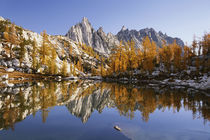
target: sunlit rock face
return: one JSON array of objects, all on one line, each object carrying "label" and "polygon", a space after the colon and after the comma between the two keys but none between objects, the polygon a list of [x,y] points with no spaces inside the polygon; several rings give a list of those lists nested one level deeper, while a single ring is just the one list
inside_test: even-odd
[{"label": "sunlit rock face", "polygon": [[123,26],[121,30],[117,33],[117,37],[119,40],[128,41],[133,40],[135,42],[136,48],[141,48],[142,46],[142,42],[145,37],[148,36],[150,40],[155,42],[158,47],[162,47],[163,43],[165,42],[167,44],[172,44],[175,40],[176,42],[176,43],[182,47],[184,46],[184,42],[180,39],[178,38],[174,38],[162,33],[163,32],[157,32],[152,28],[147,28],[139,30],[140,31],[134,30],[130,30],[126,28]]},{"label": "sunlit rock face", "polygon": [[86,17],[84,17],[81,23],[75,24],[77,25],[72,26],[66,35],[68,37],[73,40],[82,44],[85,44],[94,48],[94,50],[103,54],[109,54],[111,50],[115,45],[119,45],[119,41],[118,40],[115,36],[110,33],[106,34],[101,27],[96,31],[92,26]]}]

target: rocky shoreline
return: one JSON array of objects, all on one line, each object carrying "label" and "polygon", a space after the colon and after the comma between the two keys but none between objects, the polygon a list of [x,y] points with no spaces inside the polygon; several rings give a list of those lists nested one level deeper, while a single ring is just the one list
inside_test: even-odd
[{"label": "rocky shoreline", "polygon": [[8,74],[4,74],[6,75],[1,75],[0,80],[0,86],[5,87],[12,87],[28,81],[34,81],[38,80],[45,81],[55,81],[59,82],[63,81],[80,80],[88,80],[106,82],[111,82],[129,85],[139,86],[140,85],[145,85],[148,87],[157,88],[155,87],[163,88],[168,87],[166,88],[179,89],[189,89],[199,91],[199,92],[210,93],[210,76],[206,75],[200,77],[196,79],[187,79],[189,80],[183,79],[185,80],[166,78],[168,79],[163,79],[159,80],[155,79],[150,79],[142,80],[135,78],[129,78],[131,79],[125,78],[119,78],[121,79],[113,78],[103,78],[99,76],[78,77],[72,76],[68,77],[54,76],[46,76],[40,77],[40,75],[34,76],[36,77],[27,78],[23,76],[21,79],[21,77],[17,78],[9,78]]},{"label": "rocky shoreline", "polygon": [[145,85],[148,87],[155,87],[164,88],[179,89],[188,89],[197,91],[205,93],[210,93],[210,76],[205,75],[201,77],[198,78],[200,79],[187,79],[189,80],[171,79],[170,78],[159,80],[155,79],[139,80],[136,78],[130,78],[132,79],[125,78],[115,79],[107,78],[103,81],[110,82],[115,82],[123,84],[130,84],[138,86],[139,85]]}]

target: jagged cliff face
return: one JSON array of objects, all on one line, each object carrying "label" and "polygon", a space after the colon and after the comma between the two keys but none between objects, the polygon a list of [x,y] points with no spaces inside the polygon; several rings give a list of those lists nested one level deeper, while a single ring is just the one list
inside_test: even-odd
[{"label": "jagged cliff face", "polygon": [[149,37],[151,41],[153,41],[160,47],[162,46],[164,41],[168,44],[170,44],[176,41],[178,45],[182,46],[183,48],[184,44],[182,40],[178,38],[174,38],[166,35],[161,32],[157,32],[153,29],[152,28],[148,29],[148,28],[140,30],[141,31],[133,30],[129,30],[127,29],[123,26],[121,30],[116,34],[118,35],[114,35],[111,33],[105,34],[101,26],[96,32],[94,29],[91,25],[87,18],[84,17],[81,23],[76,24],[76,25],[71,27],[66,36],[73,40],[77,42],[83,43],[89,46],[91,46],[97,51],[104,54],[109,54],[114,46],[119,45],[120,40],[121,41],[126,42],[132,40],[135,42],[136,48],[141,48],[142,44],[142,40],[147,36]]},{"label": "jagged cliff face", "polygon": [[117,37],[110,33],[106,34],[101,27],[96,31],[94,29],[91,25],[87,18],[84,17],[81,23],[75,24],[77,25],[72,26],[66,35],[66,36],[75,41],[83,44],[83,43],[89,46],[92,46],[94,49],[96,51],[103,54],[109,54],[112,47],[119,44]]},{"label": "jagged cliff face", "polygon": [[117,38],[120,40],[124,41],[128,41],[133,40],[135,43],[137,48],[141,48],[141,46],[143,39],[147,36],[149,37],[151,41],[154,41],[157,45],[157,46],[161,47],[163,44],[165,40],[166,44],[172,44],[175,40],[177,44],[183,47],[184,45],[183,41],[182,40],[178,38],[174,38],[166,35],[161,32],[156,32],[153,28],[149,28],[138,30],[140,31],[134,30],[130,30],[126,29],[123,25],[123,27],[119,33],[118,31]]}]

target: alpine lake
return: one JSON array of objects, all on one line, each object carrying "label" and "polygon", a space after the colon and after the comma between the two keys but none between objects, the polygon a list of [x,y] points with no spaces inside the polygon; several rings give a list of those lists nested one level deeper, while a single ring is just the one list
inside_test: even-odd
[{"label": "alpine lake", "polygon": [[[210,140],[210,94],[192,90],[185,88],[166,88],[159,86],[139,85],[119,84],[82,80],[80,81],[64,81],[60,82],[50,81],[37,81],[18,84],[11,88],[0,88],[0,139],[3,140],[113,140],[200,140]],[[116,126],[120,128],[120,131],[115,129]]]}]

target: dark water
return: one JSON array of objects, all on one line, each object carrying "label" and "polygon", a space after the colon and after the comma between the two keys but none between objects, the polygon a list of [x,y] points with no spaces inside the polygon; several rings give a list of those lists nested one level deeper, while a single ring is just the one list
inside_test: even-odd
[{"label": "dark water", "polygon": [[[86,81],[78,82],[62,82],[58,83],[52,82],[40,82],[32,83],[14,88],[0,89],[0,139],[3,140],[100,140],[106,140],[110,139],[119,140],[128,140],[126,139],[138,140],[210,140],[210,96],[204,94],[191,92],[186,90],[169,90],[169,89],[137,87],[114,84],[102,83],[94,83]],[[121,132],[114,129],[114,125],[118,125],[122,130]]]}]

